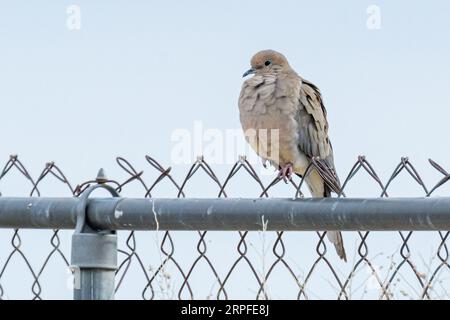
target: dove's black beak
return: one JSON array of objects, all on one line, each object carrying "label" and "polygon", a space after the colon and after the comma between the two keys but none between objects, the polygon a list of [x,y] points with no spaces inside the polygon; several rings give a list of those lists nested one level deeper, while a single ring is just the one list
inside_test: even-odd
[{"label": "dove's black beak", "polygon": [[255,74],[255,70],[251,68],[252,69],[250,69],[243,74],[243,77],[245,77],[251,74]]}]

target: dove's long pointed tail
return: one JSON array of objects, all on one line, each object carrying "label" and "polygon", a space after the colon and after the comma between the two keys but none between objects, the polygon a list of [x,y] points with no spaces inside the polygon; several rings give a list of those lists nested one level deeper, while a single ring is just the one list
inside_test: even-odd
[{"label": "dove's long pointed tail", "polygon": [[[331,197],[331,190],[326,184],[316,171],[312,171],[309,177],[305,178],[309,187],[313,197],[319,197],[317,198],[327,197]],[[340,231],[327,231],[327,238],[333,243],[337,253],[340,258],[346,262],[347,262],[346,252],[345,252],[342,234]]]},{"label": "dove's long pointed tail", "polygon": [[337,253],[340,258],[346,262],[347,262],[346,253],[344,247],[344,245],[343,240],[341,232],[337,231],[328,231],[327,234],[328,239],[334,244]]}]

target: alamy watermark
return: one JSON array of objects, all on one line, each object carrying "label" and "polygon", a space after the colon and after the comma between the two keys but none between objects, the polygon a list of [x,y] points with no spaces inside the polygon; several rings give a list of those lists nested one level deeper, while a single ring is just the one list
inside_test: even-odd
[{"label": "alamy watermark", "polygon": [[76,5],[71,5],[66,8],[67,19],[66,17],[66,26],[68,30],[73,31],[79,31],[81,28],[81,10],[80,6]]},{"label": "alamy watermark", "polygon": [[367,9],[366,11],[367,15],[366,25],[369,30],[377,30],[381,29],[381,10],[379,6],[377,5],[370,5]]},{"label": "alamy watermark", "polygon": [[[247,160],[252,164],[256,164],[263,159],[269,163],[279,163],[279,129],[262,129],[258,130],[254,129],[249,129],[244,132],[241,128],[219,129],[215,128],[205,128],[201,121],[194,121],[192,129],[180,128],[174,130],[171,135],[172,148],[171,149],[171,162],[174,164],[191,164],[200,156],[204,156],[210,164],[234,164],[242,155],[246,155]],[[273,174],[273,169],[262,169],[261,173],[268,173]]]}]

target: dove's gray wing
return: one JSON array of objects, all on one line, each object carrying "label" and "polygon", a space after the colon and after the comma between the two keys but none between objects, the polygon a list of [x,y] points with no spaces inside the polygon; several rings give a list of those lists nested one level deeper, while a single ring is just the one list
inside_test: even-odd
[{"label": "dove's gray wing", "polygon": [[322,196],[329,196],[330,191],[340,193],[340,183],[334,166],[333,151],[331,143],[328,136],[328,126],[326,110],[319,90],[315,85],[308,81],[303,79],[300,92],[298,111],[296,116],[296,120],[299,124],[298,129],[298,149],[302,152],[313,162],[318,173],[325,183],[325,192]]}]

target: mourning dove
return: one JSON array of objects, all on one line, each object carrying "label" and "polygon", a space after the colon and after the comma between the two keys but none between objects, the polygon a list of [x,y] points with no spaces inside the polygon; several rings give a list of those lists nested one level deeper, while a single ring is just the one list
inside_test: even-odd
[{"label": "mourning dove", "polygon": [[[291,67],[284,55],[272,50],[264,50],[255,54],[251,60],[251,69],[244,73],[243,77],[254,75],[243,83],[239,99],[240,120],[247,140],[251,146],[264,161],[268,161],[280,170],[279,175],[284,179],[291,179],[292,172],[303,177],[308,167],[313,160],[315,165],[305,179],[313,197],[331,197],[331,191],[340,193],[340,184],[335,170],[332,147],[328,135],[328,123],[326,117],[326,112],[319,89],[315,85],[299,76]],[[341,233],[337,231],[328,231],[327,236],[334,245],[340,258],[346,261],[346,256]]]}]

